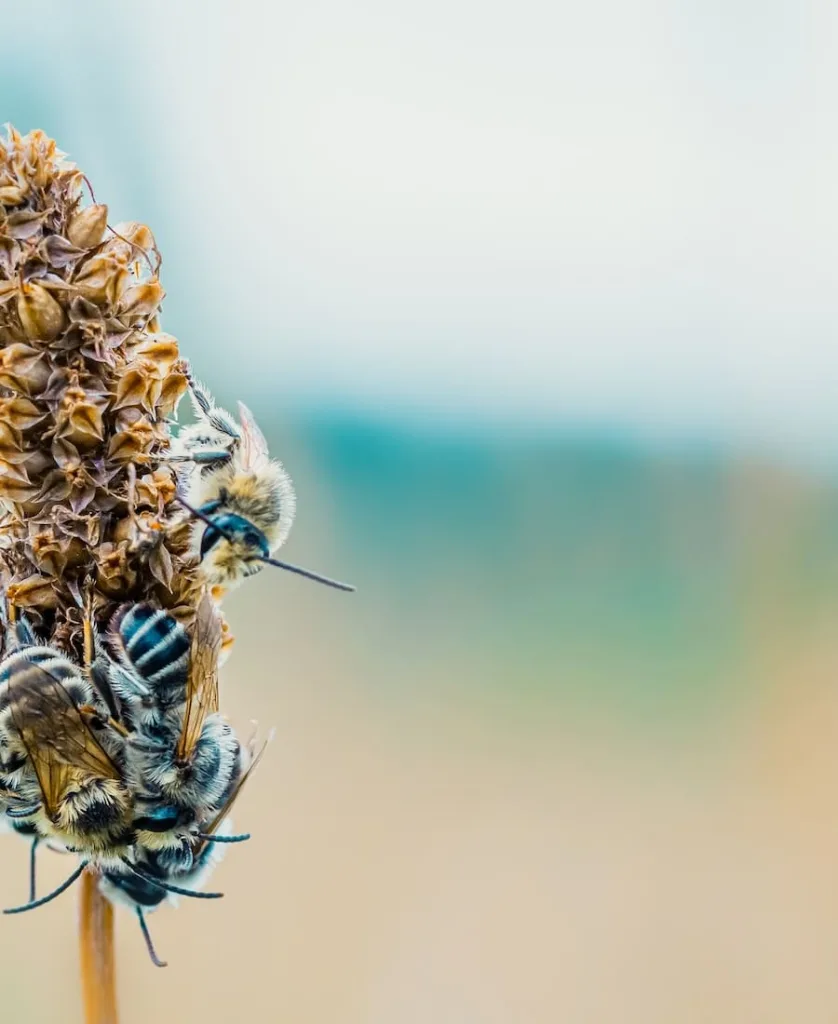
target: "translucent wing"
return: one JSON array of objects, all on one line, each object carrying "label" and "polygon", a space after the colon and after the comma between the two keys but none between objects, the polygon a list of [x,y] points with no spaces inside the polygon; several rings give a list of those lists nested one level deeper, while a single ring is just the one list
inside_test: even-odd
[{"label": "translucent wing", "polygon": [[192,634],[187,685],[187,697],[182,727],[177,747],[177,759],[184,763],[188,762],[199,738],[208,715],[217,711],[219,706],[218,664],[222,635],[221,619],[215,604],[209,596],[205,593],[198,607]]},{"label": "translucent wing", "polygon": [[[271,739],[270,735],[263,743],[257,752],[252,754],[250,763],[239,779],[235,787],[225,803],[210,824],[205,830],[206,834],[214,835],[232,809],[241,792],[242,788],[261,760]],[[203,842],[196,849],[196,858],[207,843]]]},{"label": "translucent wing", "polygon": [[258,468],[260,464],[267,460],[269,456],[269,451],[267,441],[249,409],[243,403],[239,402],[238,407],[241,423],[241,436],[240,447],[242,463],[245,468],[252,470]]},{"label": "translucent wing", "polygon": [[8,679],[9,711],[14,725],[37,777],[45,808],[49,814],[55,813],[70,790],[75,789],[80,782],[92,779],[121,779],[119,771],[89,730],[81,713],[60,681],[35,663],[23,661],[17,666]]}]

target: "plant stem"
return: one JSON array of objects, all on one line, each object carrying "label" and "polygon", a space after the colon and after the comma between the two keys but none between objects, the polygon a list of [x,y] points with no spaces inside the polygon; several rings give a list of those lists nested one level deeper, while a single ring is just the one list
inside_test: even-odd
[{"label": "plant stem", "polygon": [[81,880],[80,915],[80,948],[81,976],[85,1024],[118,1024],[115,984],[114,933],[113,908],[100,892],[98,885],[98,875],[86,870]]}]

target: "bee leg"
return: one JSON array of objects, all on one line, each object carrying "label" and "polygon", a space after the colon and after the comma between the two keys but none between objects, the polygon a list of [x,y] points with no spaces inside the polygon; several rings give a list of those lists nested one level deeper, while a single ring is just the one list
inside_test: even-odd
[{"label": "bee leg", "polygon": [[81,875],[87,866],[87,861],[82,861],[73,873],[58,887],[46,896],[18,907],[4,909],[3,913],[8,915],[21,913],[35,909],[51,901],[60,895],[73,885]]},{"label": "bee leg", "polygon": [[179,887],[156,878],[142,871],[125,858],[121,858],[123,863],[133,875],[134,874],[152,886],[164,891],[187,897],[209,899],[213,899],[222,898],[224,894],[217,892],[201,892]]},{"label": "bee leg", "polygon": [[155,967],[164,968],[168,966],[167,962],[161,961],[157,955],[148,928],[142,908],[137,904],[136,909],[137,916],[150,958]]},{"label": "bee leg", "polygon": [[221,836],[217,835],[198,832],[193,834],[196,838],[209,843],[236,843],[248,841],[252,836],[248,833],[236,835],[225,835]]},{"label": "bee leg", "polygon": [[217,462],[226,462],[230,460],[230,455],[229,451],[221,449],[218,450],[204,449],[192,453],[190,460],[196,464],[200,465],[205,464],[211,464]]},{"label": "bee leg", "polygon": [[36,900],[36,853],[41,837],[37,835],[33,838],[30,848],[30,893],[29,898],[30,904]]},{"label": "bee leg", "polygon": [[220,449],[215,450],[211,449],[203,449],[189,454],[173,454],[165,452],[159,455],[160,461],[172,464],[192,463],[197,464],[210,464],[218,462],[225,462],[230,460],[230,454],[228,450]]},{"label": "bee leg", "polygon": [[40,809],[41,805],[39,802],[35,804],[22,807],[8,808],[5,812],[6,816],[12,819],[18,819],[27,817],[35,813]]}]

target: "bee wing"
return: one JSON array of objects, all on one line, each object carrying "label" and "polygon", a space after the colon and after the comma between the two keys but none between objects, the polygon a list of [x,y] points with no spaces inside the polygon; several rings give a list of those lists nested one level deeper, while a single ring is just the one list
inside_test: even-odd
[{"label": "bee wing", "polygon": [[[239,779],[235,787],[224,804],[210,824],[204,831],[210,835],[214,835],[233,807],[241,792],[242,788],[261,760],[271,740],[271,735],[262,744],[260,748],[252,755],[250,763]],[[196,857],[206,843],[202,843],[197,849]]]},{"label": "bee wing", "polygon": [[8,679],[10,716],[38,779],[46,811],[51,814],[55,812],[70,788],[77,784],[79,777],[120,779],[119,771],[89,730],[81,713],[60,681],[35,663],[25,661]]},{"label": "bee wing", "polygon": [[268,444],[265,437],[247,406],[239,402],[238,407],[241,424],[241,435],[240,448],[243,465],[249,469],[255,469],[260,463],[268,458],[269,454]]},{"label": "bee wing", "polygon": [[198,607],[192,634],[187,685],[187,697],[182,726],[177,748],[177,757],[183,762],[188,761],[200,736],[206,717],[217,711],[219,706],[218,662],[222,636],[221,618],[215,604],[209,595],[205,593]]}]

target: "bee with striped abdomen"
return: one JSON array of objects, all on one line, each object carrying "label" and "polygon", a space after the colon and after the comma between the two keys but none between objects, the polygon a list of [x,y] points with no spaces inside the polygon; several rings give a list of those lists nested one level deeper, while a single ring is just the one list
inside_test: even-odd
[{"label": "bee with striped abdomen", "polygon": [[198,607],[190,639],[184,627],[169,613],[141,604],[119,612],[110,633],[123,676],[120,691],[128,697],[126,711],[133,730],[126,745],[136,789],[134,826],[137,846],[156,855],[157,862],[166,871],[186,871],[192,866],[192,845],[199,832],[197,822],[212,819],[242,772],[242,751],[232,728],[218,710],[218,662],[222,633],[220,616],[212,599],[205,595]]},{"label": "bee with striped abdomen", "polygon": [[81,856],[81,863],[66,884],[50,895],[9,912],[31,909],[51,900],[77,879],[88,862],[98,865],[116,864],[129,852],[133,838],[133,795],[123,773],[125,768],[110,755],[94,733],[108,729],[93,689],[75,664],[55,650],[45,646],[25,646],[8,654],[0,666],[0,784],[18,795],[17,807],[5,810],[7,817],[12,817],[39,836],[52,841]]},{"label": "bee with striped abdomen", "polygon": [[159,851],[136,847],[133,854],[134,860],[131,868],[123,865],[113,870],[104,870],[100,883],[101,892],[113,903],[127,906],[137,916],[150,957],[155,966],[165,967],[166,963],[159,959],[154,948],[145,917],[165,903],[176,904],[178,890],[185,884],[193,894],[203,888],[223,854],[224,844],[239,842],[248,836],[233,835],[228,816],[245,783],[261,758],[267,745],[266,742],[258,752],[247,751],[248,766],[242,770],[216,815],[192,841],[190,866],[186,868],[177,868],[166,862]]}]

